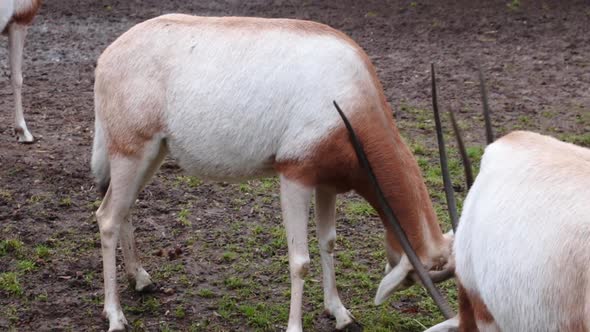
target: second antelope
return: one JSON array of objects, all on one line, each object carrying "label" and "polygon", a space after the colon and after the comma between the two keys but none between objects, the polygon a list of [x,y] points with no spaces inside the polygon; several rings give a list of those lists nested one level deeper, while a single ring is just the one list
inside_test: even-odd
[{"label": "second antelope", "polygon": [[[361,139],[385,193],[419,258],[427,269],[444,267],[448,260],[452,238],[442,233],[417,163],[399,134],[374,69],[366,54],[346,35],[325,25],[306,21],[279,19],[198,17],[170,14],[140,23],[121,36],[103,52],[97,63],[95,86],[95,133],[92,160],[93,172],[105,196],[96,214],[101,236],[105,289],[104,313],[110,322],[109,331],[122,330],[127,323],[118,298],[116,278],[115,249],[120,240],[126,270],[138,292],[150,285],[152,280],[139,261],[129,214],[138,194],[157,170],[167,154],[172,155],[186,172],[206,179],[235,180],[279,174],[283,222],[286,228],[291,282],[291,300],[287,331],[302,331],[302,288],[309,268],[307,227],[311,196],[315,191],[317,227],[323,273],[324,303],[326,311],[335,317],[339,330],[355,321],[341,301],[336,288],[333,253],[336,238],[335,221],[335,200],[338,193],[354,190],[370,202],[383,217],[376,195],[357,159],[346,130],[332,104],[335,99],[342,105]],[[385,224],[388,264],[393,267],[380,283],[375,300],[379,304],[398,287],[415,278],[412,266],[400,246],[389,224]]]},{"label": "second antelope", "polygon": [[34,137],[28,130],[24,117],[24,113],[22,103],[22,86],[23,82],[22,73],[22,67],[24,44],[28,26],[34,17],[41,4],[41,0],[2,0],[0,3],[0,30],[3,34],[7,34],[9,38],[9,58],[11,73],[11,79],[14,92],[15,108],[15,133],[19,142],[26,143],[30,143],[34,141]]},{"label": "second antelope", "polygon": [[[433,327],[426,332],[475,331],[590,331],[590,204],[590,149],[563,142],[551,137],[524,131],[513,132],[493,142],[490,122],[486,121],[488,145],[483,155],[480,171],[465,201],[454,243],[455,270],[459,292],[459,315]],[[486,91],[480,74],[482,91]],[[490,112],[485,108],[486,119]],[[484,105],[488,105],[484,94]]]}]

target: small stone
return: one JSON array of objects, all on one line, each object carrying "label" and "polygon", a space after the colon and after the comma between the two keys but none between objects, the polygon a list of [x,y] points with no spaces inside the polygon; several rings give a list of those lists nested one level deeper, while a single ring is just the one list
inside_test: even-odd
[{"label": "small stone", "polygon": [[178,244],[175,248],[175,253],[178,257],[179,256],[182,254],[182,250],[180,246]]}]

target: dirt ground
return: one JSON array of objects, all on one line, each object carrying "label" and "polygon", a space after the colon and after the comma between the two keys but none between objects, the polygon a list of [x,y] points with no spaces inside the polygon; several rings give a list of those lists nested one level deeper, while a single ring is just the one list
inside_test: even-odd
[{"label": "dirt ground", "polygon": [[[13,136],[13,104],[5,37],[0,42],[0,293],[0,330],[37,331],[106,331],[107,323],[101,316],[103,298],[100,241],[94,213],[100,201],[88,172],[93,129],[93,72],[98,55],[123,32],[138,22],[164,13],[179,12],[212,16],[230,15],[297,18],[319,21],[346,32],[365,49],[376,67],[404,137],[422,157],[425,174],[437,167],[430,109],[429,66],[432,61],[438,66],[441,107],[460,109],[459,116],[470,146],[484,146],[476,68],[479,61],[487,76],[490,103],[496,131],[501,134],[517,128],[542,132],[590,147],[590,3],[586,1],[449,1],[337,1],[257,0],[253,1],[47,0],[30,28],[25,50],[24,91],[25,116],[31,131],[39,140],[33,145],[18,145]],[[283,330],[287,324],[289,291],[286,245],[282,231],[276,178],[233,184],[205,182],[184,175],[170,159],[139,198],[134,214],[137,240],[146,267],[159,287],[153,294],[136,294],[125,282],[123,270],[118,266],[122,306],[131,325],[137,331]],[[417,286],[380,307],[371,305],[383,268],[382,225],[354,194],[346,194],[338,204],[337,278],[343,301],[367,330],[418,331],[442,318]],[[331,331],[335,323],[323,315],[320,266],[312,221],[310,228],[312,274],[305,286],[304,326],[309,330]],[[440,182],[427,182],[442,220]],[[452,282],[445,292],[453,298]]]}]

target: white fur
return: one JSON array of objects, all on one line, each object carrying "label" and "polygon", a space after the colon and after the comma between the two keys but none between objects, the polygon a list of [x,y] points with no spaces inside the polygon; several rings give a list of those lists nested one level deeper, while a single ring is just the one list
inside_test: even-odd
[{"label": "white fur", "polygon": [[396,266],[392,267],[388,265],[386,267],[386,275],[381,281],[376,294],[374,301],[375,305],[379,305],[383,303],[392,293],[400,287],[408,275],[408,274],[413,268],[407,256],[408,255],[403,254],[399,262]]},{"label": "white fur", "polygon": [[14,14],[15,10],[15,0],[2,0],[4,1],[0,1],[0,32],[4,30],[8,23],[11,19]]},{"label": "white fur", "polygon": [[[187,172],[207,178],[230,180],[270,174],[270,160],[303,159],[321,139],[326,137],[342,123],[331,102],[336,99],[346,111],[354,109],[357,100],[366,96],[367,91],[376,90],[369,74],[357,51],[347,43],[334,37],[279,30],[265,31],[263,37],[257,33],[229,33],[223,29],[182,27],[167,30],[149,27],[149,21],[133,28],[112,45],[111,49],[131,39],[135,42],[128,49],[116,48],[107,59],[101,58],[100,68],[108,68],[109,72],[104,80],[119,80],[117,87],[126,85],[129,92],[144,91],[146,95],[135,96],[123,112],[136,113],[140,118],[147,98],[164,112],[168,145],[171,153]],[[133,76],[119,74],[128,72],[127,56],[135,52],[144,52],[144,56],[133,56],[136,72]],[[374,88],[359,92],[358,87],[363,85]],[[378,95],[373,91],[373,101],[378,104]],[[144,37],[148,28],[150,35],[148,39]],[[159,86],[153,86],[154,81],[160,81]],[[174,18],[182,15],[166,15]]]},{"label": "white fur", "polygon": [[487,147],[483,157],[480,172],[466,200],[454,244],[457,276],[468,292],[480,295],[501,331],[562,331],[567,322],[584,321],[589,329],[590,248],[590,150],[533,133],[517,132],[508,135]]},{"label": "white fur", "polygon": [[459,329],[459,317],[458,315],[438,324],[424,331],[425,332],[457,332]]}]

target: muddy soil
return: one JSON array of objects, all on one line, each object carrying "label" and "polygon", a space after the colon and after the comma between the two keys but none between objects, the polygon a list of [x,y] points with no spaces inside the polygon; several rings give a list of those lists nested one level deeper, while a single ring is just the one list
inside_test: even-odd
[{"label": "muddy soil", "polygon": [[[100,200],[88,171],[93,129],[93,73],[98,55],[118,36],[138,22],[165,13],[176,12],[214,16],[230,15],[297,18],[319,21],[344,31],[364,48],[375,65],[402,132],[409,141],[434,149],[431,115],[418,110],[430,110],[429,66],[432,61],[438,66],[441,106],[457,108],[469,144],[482,146],[484,142],[476,70],[479,62],[487,76],[490,103],[498,135],[514,129],[533,130],[590,146],[590,4],[586,1],[430,1],[264,1],[59,0],[45,2],[26,39],[24,82],[25,115],[30,129],[39,140],[33,145],[17,145],[13,136],[13,103],[8,64],[7,40],[2,38],[0,50],[0,240],[18,239],[25,246],[0,253],[0,272],[17,271],[21,292],[13,292],[0,288],[0,330],[37,331],[99,331],[108,329],[102,317],[102,270],[98,228],[93,214]],[[285,315],[289,287],[285,245],[271,229],[280,229],[280,212],[276,181],[256,181],[243,184],[203,183],[183,176],[172,160],[167,160],[158,175],[140,196],[134,215],[138,245],[146,267],[159,283],[156,292],[146,297],[127,287],[122,267],[118,266],[122,302],[129,321],[138,330],[280,330],[286,328],[287,316],[258,325],[244,306],[232,304],[232,299],[249,298],[252,305],[278,306],[281,315]],[[360,223],[344,212],[346,202],[359,200],[354,194],[347,194],[339,206],[338,235],[355,249],[357,262],[378,275],[382,270],[382,247],[365,246],[366,238],[381,239],[381,223],[369,213]],[[356,283],[340,285],[343,300],[358,317],[373,310],[370,304],[379,279],[375,279],[365,293],[355,292]],[[319,301],[305,300],[306,328],[323,331],[333,329],[333,321],[321,315],[321,296]],[[403,299],[389,303],[387,310],[430,313]],[[237,294],[247,288],[231,282],[239,278],[264,287],[252,287],[254,294]],[[319,256],[311,256],[317,278],[309,287],[319,288]],[[259,250],[261,245],[278,240],[275,249]],[[34,268],[23,267],[22,260],[33,262]],[[261,269],[276,263],[277,269]]]}]

